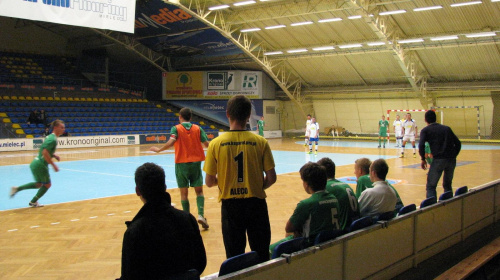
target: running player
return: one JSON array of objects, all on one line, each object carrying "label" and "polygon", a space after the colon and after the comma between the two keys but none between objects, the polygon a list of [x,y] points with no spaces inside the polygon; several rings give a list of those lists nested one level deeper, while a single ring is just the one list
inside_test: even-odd
[{"label": "running player", "polygon": [[309,154],[311,154],[312,152],[312,147],[314,141],[315,143],[315,152],[314,152],[316,155],[318,151],[319,131],[319,124],[317,123],[315,118],[313,117],[311,120],[311,124],[310,124],[308,129],[309,141]]},{"label": "running player", "polygon": [[309,143],[309,126],[311,123],[311,115],[309,114],[308,113],[307,118],[305,129],[305,141],[304,146],[307,146]]},{"label": "running player", "polygon": [[55,154],[57,143],[57,137],[63,134],[65,130],[65,125],[63,121],[59,120],[52,121],[53,132],[46,137],[40,149],[37,157],[31,162],[30,167],[35,181],[18,187],[12,187],[10,193],[11,199],[17,192],[29,189],[39,189],[37,193],[29,203],[29,206],[34,207],[42,207],[43,205],[38,203],[38,201],[48,190],[51,186],[51,182],[48,165],[51,164],[56,173],[60,170],[53,160],[54,157],[57,161],[61,160],[59,156]]},{"label": "running player", "polygon": [[416,122],[411,118],[411,113],[407,113],[406,118],[406,119],[403,124],[403,142],[401,150],[401,155],[398,157],[402,158],[404,157],[405,147],[406,144],[408,140],[411,142],[413,149],[413,157],[416,158],[416,152],[415,139],[417,138],[418,130]]},{"label": "running player", "polygon": [[264,116],[262,116],[260,120],[257,123],[259,134],[260,136],[264,137],[264,129],[265,125]]},{"label": "running player", "polygon": [[251,101],[243,95],[238,95],[231,98],[227,104],[226,114],[229,120],[230,130],[211,141],[207,153],[204,169],[206,173],[205,183],[208,187],[219,186],[219,200],[222,204],[221,211],[222,234],[227,258],[245,253],[247,235],[250,249],[257,252],[261,262],[269,260],[269,248],[271,237],[271,231],[265,190],[276,182],[276,175],[274,159],[267,140],[245,130],[245,125],[250,116],[251,108]]},{"label": "running player", "polygon": [[161,148],[152,146],[150,150],[158,153],[175,145],[175,169],[176,179],[181,195],[181,204],[184,211],[190,213],[190,204],[188,198],[188,192],[189,186],[194,187],[196,195],[196,199],[198,211],[198,222],[205,229],[210,228],[204,215],[204,207],[203,178],[201,168],[201,162],[206,159],[203,149],[202,144],[207,148],[209,144],[208,137],[202,128],[195,124],[190,123],[192,113],[189,108],[182,108],[179,113],[179,124],[171,128],[171,135],[169,141]]},{"label": "running player", "polygon": [[401,147],[402,145],[403,133],[403,123],[400,119],[400,115],[396,115],[396,119],[393,123],[393,126],[396,139],[396,147]]},{"label": "running player", "polygon": [[386,139],[388,135],[387,135],[389,124],[389,122],[384,118],[386,118],[385,115],[382,115],[382,120],[379,120],[378,129],[379,127],[379,131],[378,148],[382,147],[381,146],[381,137],[383,137],[383,148],[385,148]]}]

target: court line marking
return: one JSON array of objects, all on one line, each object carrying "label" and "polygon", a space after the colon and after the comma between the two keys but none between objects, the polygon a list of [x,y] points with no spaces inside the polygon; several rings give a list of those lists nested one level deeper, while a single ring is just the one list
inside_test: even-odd
[{"label": "court line marking", "polygon": [[107,173],[98,172],[90,171],[81,170],[73,169],[64,168],[60,168],[60,170],[64,170],[76,172],[85,173],[98,174],[102,175],[115,176],[119,177],[134,178],[133,176],[127,175],[123,175]]}]

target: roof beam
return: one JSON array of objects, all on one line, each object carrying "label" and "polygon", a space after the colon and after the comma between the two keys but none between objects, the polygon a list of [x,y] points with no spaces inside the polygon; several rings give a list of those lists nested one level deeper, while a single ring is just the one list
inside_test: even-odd
[{"label": "roof beam", "polygon": [[[174,1],[168,3],[178,7],[184,10],[193,16],[218,32],[242,50],[248,56],[260,66],[264,72],[268,74],[297,106],[305,119],[306,114],[302,106],[303,97],[301,95],[302,79],[296,75],[286,67],[284,63],[278,65],[269,60],[264,54],[264,50],[261,46],[257,51],[256,48],[259,44],[254,44],[247,33],[240,33],[237,39],[231,35],[236,30],[232,30],[232,25],[225,21],[222,11],[216,11],[210,22],[207,18],[212,12],[206,12],[205,7],[199,0],[191,0],[188,7]],[[196,11],[191,10],[192,6]],[[253,54],[255,50],[257,53]]]}]

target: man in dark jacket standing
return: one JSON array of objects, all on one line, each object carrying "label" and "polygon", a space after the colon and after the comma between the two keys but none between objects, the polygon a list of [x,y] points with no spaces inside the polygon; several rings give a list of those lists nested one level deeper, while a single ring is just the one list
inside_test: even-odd
[{"label": "man in dark jacket standing", "polygon": [[437,198],[436,188],[439,180],[444,171],[443,182],[444,191],[452,191],[452,181],[456,164],[456,158],[461,149],[461,143],[450,127],[436,123],[436,113],[430,110],[425,113],[425,120],[428,125],[423,129],[421,130],[419,144],[419,152],[422,161],[421,166],[423,170],[427,170],[427,163],[425,159],[425,142],[428,142],[433,156],[433,161],[428,173],[426,188],[426,197],[428,198],[433,196]]},{"label": "man in dark jacket standing", "polygon": [[195,268],[200,275],[206,267],[206,252],[197,222],[191,214],[172,207],[170,195],[166,192],[165,175],[164,170],[159,166],[153,163],[145,163],[135,171],[136,193],[145,204],[131,222],[126,222],[127,228],[123,239],[121,276],[121,280],[136,279],[167,279]]}]

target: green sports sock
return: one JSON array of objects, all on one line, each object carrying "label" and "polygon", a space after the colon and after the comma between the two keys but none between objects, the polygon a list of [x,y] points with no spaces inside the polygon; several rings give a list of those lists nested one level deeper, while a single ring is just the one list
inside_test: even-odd
[{"label": "green sports sock", "polygon": [[48,188],[44,186],[42,186],[38,191],[36,195],[35,195],[31,201],[31,203],[33,203],[37,202],[39,198],[40,198],[47,192]]},{"label": "green sports sock", "polygon": [[30,183],[29,183],[18,187],[17,190],[18,192],[21,191],[28,189],[36,189],[37,187],[36,188],[36,183],[34,182]]},{"label": "green sports sock", "polygon": [[384,138],[383,144],[385,147],[385,145],[387,141],[387,140],[388,139]]},{"label": "green sports sock", "polygon": [[381,144],[381,139],[379,137],[378,141],[379,147]]},{"label": "green sports sock", "polygon": [[201,196],[197,196],[196,200],[197,202],[198,214],[202,216],[203,218],[204,216],[204,202],[205,200],[203,195],[199,195]]},{"label": "green sports sock", "polygon": [[189,200],[181,200],[181,203],[183,210],[184,211],[188,213],[190,213],[190,205]]}]

